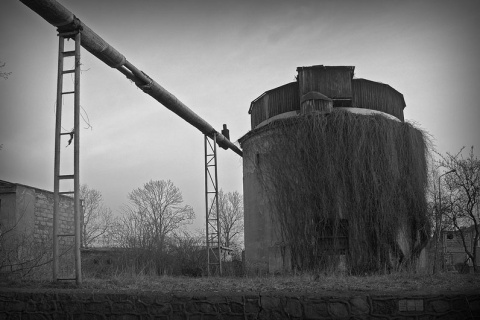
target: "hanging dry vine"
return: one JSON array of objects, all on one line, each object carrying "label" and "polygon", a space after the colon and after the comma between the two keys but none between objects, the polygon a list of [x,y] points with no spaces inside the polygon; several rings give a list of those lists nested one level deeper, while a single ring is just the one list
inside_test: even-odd
[{"label": "hanging dry vine", "polygon": [[[263,131],[268,134],[268,145],[256,146],[264,149],[257,151],[263,156],[261,164],[257,165],[258,175],[282,240],[290,246],[293,267],[302,270],[315,270],[324,269],[337,262],[339,254],[346,254],[347,269],[354,274],[384,270],[393,266],[392,257],[403,264],[414,259],[424,245],[428,232],[427,206],[425,198],[425,191],[427,180],[427,141],[422,131],[407,123],[396,122],[379,115],[368,116],[342,112],[334,112],[328,115],[310,115],[278,120],[252,132],[252,136]],[[408,250],[401,250],[397,239],[401,231],[408,242]]]}]

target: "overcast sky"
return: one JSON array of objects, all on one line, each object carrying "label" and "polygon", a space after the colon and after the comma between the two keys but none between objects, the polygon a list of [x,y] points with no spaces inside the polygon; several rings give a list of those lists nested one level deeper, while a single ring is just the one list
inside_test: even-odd
[{"label": "overcast sky", "polygon": [[[325,65],[355,66],[355,76],[389,84],[405,96],[405,118],[430,133],[439,152],[456,152],[463,146],[480,148],[480,107],[478,101],[480,90],[480,38],[478,34],[480,17],[480,1],[218,1],[63,0],[59,1],[136,66],[173,94],[218,130],[226,122],[235,141],[250,130],[249,104],[264,91],[293,81],[298,66]],[[198,228],[203,225],[205,216],[203,135],[135,86],[117,71],[102,63],[86,50],[82,50],[81,105],[92,127],[81,131],[81,182],[101,191],[107,205],[116,211],[127,201],[127,193],[150,180],[170,179],[182,190],[185,203],[192,205],[196,213]],[[7,80],[0,79],[0,164],[0,179],[53,191],[54,130],[58,39],[54,28],[18,0],[2,1],[0,13],[0,61],[7,63],[2,71],[13,72]],[[242,191],[242,159],[235,153],[221,149],[219,153],[219,185],[225,191]],[[61,151],[66,155],[74,150],[63,142]],[[62,173],[71,174],[66,166]],[[83,121],[82,129],[89,126]]]}]

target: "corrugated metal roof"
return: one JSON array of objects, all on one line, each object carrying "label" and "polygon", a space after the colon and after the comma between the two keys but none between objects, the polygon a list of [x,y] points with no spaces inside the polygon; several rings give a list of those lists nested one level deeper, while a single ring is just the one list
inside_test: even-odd
[{"label": "corrugated metal roof", "polygon": [[404,121],[403,109],[404,109],[406,105],[403,94],[394,89],[390,85],[365,79],[352,79],[353,105],[356,107],[378,110],[392,115],[403,121]]},{"label": "corrugated metal roof", "polygon": [[[357,107],[375,110],[387,113],[394,116],[403,121],[403,110],[406,105],[403,94],[387,84],[361,78],[353,78],[355,66],[333,66],[315,65],[308,66],[297,67],[298,76],[296,81],[288,83],[266,91],[251,102],[248,112],[251,116],[252,125],[252,129],[261,122],[280,113],[293,110],[291,106],[292,102],[290,98],[290,94],[297,94],[295,98],[300,107],[300,102],[308,99],[316,91],[316,98],[311,99],[333,100],[333,107]],[[295,93],[290,92],[289,87],[296,89]],[[297,96],[303,94],[302,99]],[[291,107],[286,108],[285,109],[285,104]]]},{"label": "corrugated metal roof", "polygon": [[289,86],[298,82],[295,81],[293,82],[291,82],[268,90],[263,93],[251,102],[250,107],[248,113],[249,114],[251,114],[252,107],[254,103],[261,99],[263,97],[270,92],[274,91],[283,87]]},{"label": "corrugated metal roof", "polygon": [[[401,93],[397,90],[388,84],[382,82],[369,80],[370,79],[360,78],[354,78],[356,79],[352,79],[352,81],[356,81],[358,80],[372,83],[379,84],[386,86],[393,90],[403,97],[404,97],[402,93]],[[405,109],[406,105],[405,101],[403,98],[403,103]]]}]

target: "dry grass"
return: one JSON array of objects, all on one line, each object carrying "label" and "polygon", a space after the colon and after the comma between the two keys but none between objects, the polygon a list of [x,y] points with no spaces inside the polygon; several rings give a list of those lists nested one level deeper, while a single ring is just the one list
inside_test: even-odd
[{"label": "dry grass", "polygon": [[[396,273],[397,274],[367,276],[363,277],[338,275],[326,276],[311,275],[250,277],[236,278],[227,277],[193,278],[163,276],[159,277],[147,276],[130,276],[123,274],[106,279],[86,278],[80,289],[84,291],[101,291],[131,293],[146,292],[152,292],[168,294],[177,294],[194,292],[234,294],[238,293],[267,292],[308,294],[315,293],[347,295],[354,294],[385,294],[410,293],[416,294],[431,293],[478,292],[480,288],[480,275],[445,274],[431,275]],[[0,282],[0,288],[51,289],[72,289],[77,288],[71,283],[54,283],[47,281],[18,281]]]}]

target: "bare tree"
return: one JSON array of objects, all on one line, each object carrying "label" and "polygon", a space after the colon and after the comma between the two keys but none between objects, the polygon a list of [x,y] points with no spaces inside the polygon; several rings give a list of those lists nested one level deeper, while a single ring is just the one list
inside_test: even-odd
[{"label": "bare tree", "polygon": [[[10,72],[0,71],[0,77],[6,79],[10,76],[12,72]],[[3,64],[0,60],[0,68],[1,68],[5,67],[6,63],[4,61]]]},{"label": "bare tree", "polygon": [[244,224],[243,213],[243,197],[238,191],[225,193],[220,189],[218,196],[219,212],[220,212],[219,216],[221,231],[221,236],[222,244],[226,247],[228,247],[241,244],[241,236],[243,233]]},{"label": "bare tree", "polygon": [[113,223],[112,213],[111,209],[104,206],[101,192],[97,190],[89,188],[87,184],[83,184],[80,189],[80,197],[82,200],[82,206],[83,210],[82,214],[81,239],[82,247],[86,248],[91,246],[95,243],[98,243],[100,239],[106,238],[111,230]]},{"label": "bare tree", "polygon": [[194,212],[191,206],[183,204],[183,197],[181,192],[170,180],[166,181],[165,180],[155,181],[151,180],[142,187],[134,190],[128,195],[130,205],[124,208],[124,216],[123,221],[129,223],[128,227],[131,232],[129,241],[141,246],[151,248],[157,248],[161,253],[164,249],[166,237],[169,236],[183,225],[190,222],[194,217]]},{"label": "bare tree", "polygon": [[127,248],[137,248],[150,249],[154,247],[154,243],[152,234],[153,227],[146,218],[146,216],[130,205],[125,205],[121,210],[121,214],[115,226],[115,239],[114,241],[122,247]]},{"label": "bare tree", "polygon": [[169,180],[155,181],[151,180],[142,187],[134,190],[128,194],[129,204],[122,208],[120,216],[115,226],[115,240],[121,246],[128,249],[129,254],[136,263],[135,269],[143,273],[154,272],[158,274],[165,274],[173,272],[173,262],[172,251],[175,247],[175,233],[184,225],[190,222],[194,217],[193,209],[188,205],[184,205],[181,191]]},{"label": "bare tree", "polygon": [[475,272],[477,269],[477,252],[476,247],[478,246],[480,237],[480,161],[474,154],[473,146],[465,159],[463,156],[463,148],[455,155],[448,153],[444,156],[441,156],[440,164],[444,167],[450,170],[455,170],[450,174],[445,177],[446,196],[440,200],[446,203],[444,215],[452,229],[456,231],[460,235],[463,246],[468,257],[472,261]]},{"label": "bare tree", "polygon": [[[433,234],[430,234],[432,240],[431,245],[431,249],[433,253],[433,261],[432,265],[434,274],[439,268],[439,266],[444,259],[443,256],[443,251],[440,245],[441,237],[442,233],[449,228],[449,224],[444,213],[449,210],[448,203],[446,200],[447,192],[444,183],[440,183],[439,177],[441,176],[441,165],[438,160],[432,157],[429,162],[428,181],[428,187],[426,191],[429,221]],[[441,194],[443,199],[443,200],[438,199]]]}]

